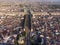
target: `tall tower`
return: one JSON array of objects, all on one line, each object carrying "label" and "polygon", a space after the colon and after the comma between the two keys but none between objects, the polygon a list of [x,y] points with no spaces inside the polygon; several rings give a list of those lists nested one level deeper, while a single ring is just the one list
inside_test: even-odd
[{"label": "tall tower", "polygon": [[32,15],[29,9],[27,8],[26,7],[24,11],[26,12],[25,19],[25,26],[24,24],[25,28],[24,26],[26,32],[26,36],[25,45],[30,45],[30,36],[31,24],[31,19]]}]

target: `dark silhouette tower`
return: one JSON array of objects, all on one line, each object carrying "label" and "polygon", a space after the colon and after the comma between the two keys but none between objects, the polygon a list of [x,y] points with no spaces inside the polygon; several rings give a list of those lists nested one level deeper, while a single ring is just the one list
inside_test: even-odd
[{"label": "dark silhouette tower", "polygon": [[26,36],[25,45],[30,45],[30,35],[31,25],[31,21],[32,15],[29,9],[25,9],[26,14],[25,17],[25,26],[24,24],[25,28],[24,26],[26,32]]}]

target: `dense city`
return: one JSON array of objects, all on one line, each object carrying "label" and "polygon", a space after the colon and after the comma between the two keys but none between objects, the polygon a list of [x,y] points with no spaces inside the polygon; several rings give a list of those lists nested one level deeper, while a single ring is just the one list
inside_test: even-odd
[{"label": "dense city", "polygon": [[60,7],[57,5],[48,5],[37,3],[33,3],[35,4],[31,3],[27,4],[23,3],[21,4],[15,4],[17,5],[13,4],[2,4],[4,5],[0,4],[0,45],[60,45]]}]

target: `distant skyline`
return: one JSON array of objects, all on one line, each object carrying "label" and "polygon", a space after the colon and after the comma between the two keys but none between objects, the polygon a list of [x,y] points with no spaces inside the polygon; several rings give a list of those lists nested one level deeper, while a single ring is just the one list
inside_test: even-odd
[{"label": "distant skyline", "polygon": [[24,1],[22,2],[27,1],[29,1],[32,2],[30,1],[35,2],[60,2],[60,0],[0,0],[0,2],[15,2]]}]

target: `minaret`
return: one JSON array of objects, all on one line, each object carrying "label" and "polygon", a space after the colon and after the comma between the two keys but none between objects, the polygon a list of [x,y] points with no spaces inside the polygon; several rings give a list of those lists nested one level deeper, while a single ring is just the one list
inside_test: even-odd
[{"label": "minaret", "polygon": [[26,36],[25,45],[30,45],[30,36],[31,24],[31,19],[32,15],[29,9],[27,8],[24,9],[24,10],[26,14],[25,17],[25,23],[24,27],[26,32]]}]

